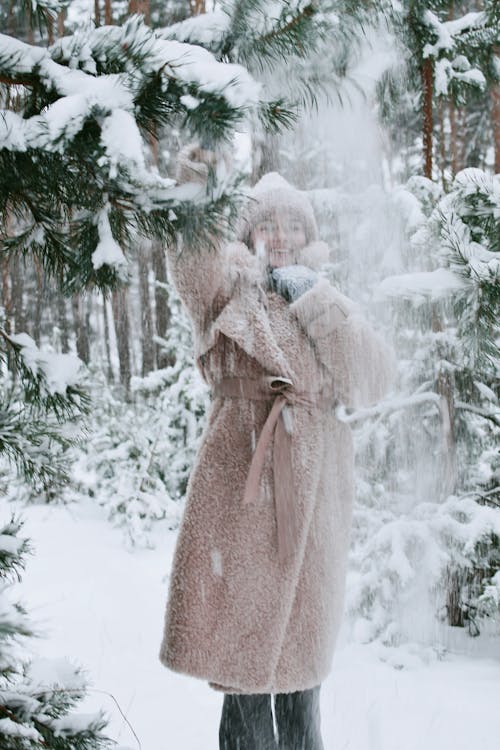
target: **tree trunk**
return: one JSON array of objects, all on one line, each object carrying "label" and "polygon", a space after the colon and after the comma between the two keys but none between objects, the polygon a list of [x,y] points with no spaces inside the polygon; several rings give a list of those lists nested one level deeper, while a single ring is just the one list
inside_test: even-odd
[{"label": "tree trunk", "polygon": [[459,172],[467,166],[468,155],[467,148],[467,111],[465,107],[459,107],[457,113],[458,117],[457,128],[457,171]]},{"label": "tree trunk", "polygon": [[131,363],[129,343],[130,328],[127,303],[127,289],[123,287],[112,292],[112,305],[116,336],[119,361],[120,381],[128,394],[130,384],[131,372]]},{"label": "tree trunk", "polygon": [[41,331],[42,309],[44,301],[44,294],[45,288],[43,271],[38,261],[35,259],[36,287],[35,309],[34,313],[33,320],[32,336],[39,347],[41,340]]},{"label": "tree trunk", "polygon": [[423,152],[424,174],[427,178],[432,179],[432,157],[433,135],[433,64],[431,58],[427,58],[423,60],[421,72],[422,74],[422,104],[423,126]]},{"label": "tree trunk", "polygon": [[63,9],[58,15],[57,22],[57,26],[58,36],[59,38],[64,36],[65,30],[64,26],[67,14],[66,9]]},{"label": "tree trunk", "polygon": [[458,570],[448,570],[447,577],[447,591],[446,608],[448,625],[456,627],[464,627],[465,623],[464,612],[462,606],[462,585],[463,581],[462,576]]},{"label": "tree trunk", "polygon": [[99,0],[94,0],[94,22],[96,27],[99,27],[101,24],[101,20],[100,5]]},{"label": "tree trunk", "polygon": [[114,381],[114,376],[111,358],[110,332],[110,328],[108,314],[108,310],[107,306],[108,302],[107,297],[103,293],[103,308],[104,336],[104,340],[107,365],[107,374],[108,382],[113,383]]},{"label": "tree trunk", "polygon": [[450,141],[451,167],[452,177],[454,178],[458,171],[458,139],[456,117],[456,108],[453,100],[450,100],[448,106],[450,122]]},{"label": "tree trunk", "polygon": [[[6,333],[11,335],[15,330],[15,323],[13,317],[14,313],[14,309],[12,289],[12,284],[8,258],[4,257],[1,261],[2,291],[1,301],[5,312],[5,321],[3,326]],[[15,370],[13,353],[10,347],[7,347],[7,367],[12,372]]]},{"label": "tree trunk", "polygon": [[190,16],[202,14],[206,12],[206,4],[205,0],[190,0]]},{"label": "tree trunk", "polygon": [[[152,263],[155,281],[160,283],[155,285],[156,336],[165,339],[170,323],[171,316],[167,288],[167,274],[165,254],[162,244],[157,241],[153,241]],[[158,368],[164,368],[174,363],[174,358],[167,353],[161,345],[156,345],[156,359]]]},{"label": "tree trunk", "polygon": [[51,15],[47,16],[47,28],[48,40],[48,44],[51,45],[54,43],[54,24]]},{"label": "tree trunk", "polygon": [[105,24],[108,25],[112,25],[113,23],[112,12],[112,4],[111,0],[105,0],[105,8],[104,6],[105,14]]},{"label": "tree trunk", "polygon": [[500,175],[500,83],[497,83],[491,87],[491,91],[492,111],[491,111],[493,135],[494,137],[494,158],[495,160],[494,165],[495,173]]},{"label": "tree trunk", "polygon": [[[438,373],[436,387],[436,391],[441,397],[440,409],[442,421],[443,447],[443,462],[441,480],[441,494],[446,497],[455,491],[457,482],[457,468],[456,445],[454,394],[454,375],[449,368],[441,367]],[[432,332],[443,332],[443,325],[434,304],[432,311]],[[442,360],[446,361],[446,352],[443,352]]]},{"label": "tree trunk", "polygon": [[3,257],[1,261],[2,289],[2,303],[5,313],[5,329],[7,333],[11,333],[13,328],[12,324],[13,308],[13,301],[11,291],[9,265],[9,261],[7,257]]},{"label": "tree trunk", "polygon": [[144,241],[138,251],[140,305],[141,315],[141,329],[142,337],[141,341],[142,353],[142,375],[144,376],[155,368],[155,349],[153,339],[153,324],[149,282],[149,267],[150,243]]},{"label": "tree trunk", "polygon": [[14,328],[15,332],[21,332],[25,330],[26,323],[25,319],[23,303],[24,279],[24,275],[21,269],[21,260],[16,253],[10,260],[11,274],[11,280],[13,307]]},{"label": "tree trunk", "polygon": [[90,359],[90,352],[88,332],[84,307],[84,301],[82,295],[78,293],[75,293],[72,298],[72,307],[76,338],[76,346],[78,357],[86,364],[88,364]]},{"label": "tree trunk", "polygon": [[69,352],[69,328],[67,316],[66,299],[62,293],[58,290],[57,295],[57,310],[58,326],[60,330],[61,349],[63,353]]},{"label": "tree trunk", "polygon": [[440,98],[438,107],[439,125],[439,136],[440,140],[439,147],[439,169],[441,176],[441,182],[444,191],[446,188],[446,145],[445,124],[444,120],[445,116],[445,105],[444,100]]},{"label": "tree trunk", "polygon": [[150,20],[150,5],[149,0],[129,0],[128,9],[129,14],[140,14],[144,16],[144,20],[149,26]]}]

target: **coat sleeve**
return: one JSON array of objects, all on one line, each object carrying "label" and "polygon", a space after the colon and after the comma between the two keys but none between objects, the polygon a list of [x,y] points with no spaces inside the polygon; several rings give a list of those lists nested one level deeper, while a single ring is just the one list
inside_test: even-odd
[{"label": "coat sleeve", "polygon": [[197,329],[202,329],[208,318],[212,317],[211,314],[216,298],[222,296],[228,285],[227,273],[228,265],[224,262],[225,254],[225,247],[220,245],[204,251],[185,248],[179,253],[175,248],[167,248],[167,262],[169,275],[175,286]]},{"label": "coat sleeve", "polygon": [[334,388],[339,402],[350,408],[358,408],[371,405],[387,393],[394,381],[396,372],[396,360],[392,350],[373,329],[362,315],[357,305],[342,294],[325,279],[320,279],[315,286],[290,306],[315,347],[318,356],[333,378]]},{"label": "coat sleeve", "polygon": [[[167,255],[169,275],[175,286],[192,319],[196,329],[201,330],[209,317],[216,298],[223,294],[228,286],[227,276],[229,265],[226,258],[226,246],[214,237],[211,248],[197,249],[185,246],[180,249],[174,246],[167,247]],[[197,186],[200,191],[204,191],[210,166],[216,167],[218,157],[216,153],[202,148],[196,144],[189,144],[179,153],[176,171],[176,178],[179,184]]]}]

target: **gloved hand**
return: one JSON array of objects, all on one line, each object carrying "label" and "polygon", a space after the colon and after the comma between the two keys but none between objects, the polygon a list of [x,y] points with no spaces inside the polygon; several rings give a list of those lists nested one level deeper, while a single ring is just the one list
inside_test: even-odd
[{"label": "gloved hand", "polygon": [[301,265],[291,265],[282,267],[274,268],[271,273],[271,285],[274,291],[282,295],[287,302],[293,302],[314,286],[318,279],[318,274],[308,267]]},{"label": "gloved hand", "polygon": [[208,175],[209,169],[215,165],[216,159],[216,155],[213,151],[203,148],[197,144],[188,144],[179,152],[176,171],[176,179],[181,184],[188,182],[194,182],[202,185],[206,183]]},{"label": "gloved hand", "polygon": [[232,155],[230,149],[222,147],[216,152],[214,151],[206,144],[191,143],[180,150],[178,157],[176,171],[176,180],[181,184],[192,182],[202,185],[206,185],[210,170],[217,172],[218,179],[223,179],[230,173],[232,166]]}]

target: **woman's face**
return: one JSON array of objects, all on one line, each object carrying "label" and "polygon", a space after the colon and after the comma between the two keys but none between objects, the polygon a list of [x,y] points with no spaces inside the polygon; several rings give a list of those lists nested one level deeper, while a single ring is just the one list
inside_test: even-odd
[{"label": "woman's face", "polygon": [[306,245],[306,235],[304,226],[301,220],[296,218],[288,212],[279,212],[271,211],[268,216],[257,223],[252,233],[252,242],[258,256],[265,258],[266,264],[276,268],[297,263],[299,253]]}]

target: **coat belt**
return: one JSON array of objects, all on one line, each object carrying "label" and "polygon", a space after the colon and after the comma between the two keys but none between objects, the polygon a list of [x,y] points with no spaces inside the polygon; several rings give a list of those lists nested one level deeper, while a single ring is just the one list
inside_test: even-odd
[{"label": "coat belt", "polygon": [[243,502],[247,504],[255,501],[258,495],[260,480],[268,447],[273,437],[273,465],[275,510],[277,529],[279,561],[283,563],[287,560],[295,547],[298,537],[298,527],[297,508],[294,499],[294,483],[292,453],[292,430],[286,419],[285,406],[301,406],[321,408],[332,404],[332,398],[326,399],[322,394],[309,391],[297,391],[289,379],[278,376],[265,376],[257,379],[238,377],[223,377],[214,387],[213,392],[216,397],[242,399],[273,402],[256,444],[246,481]]}]

